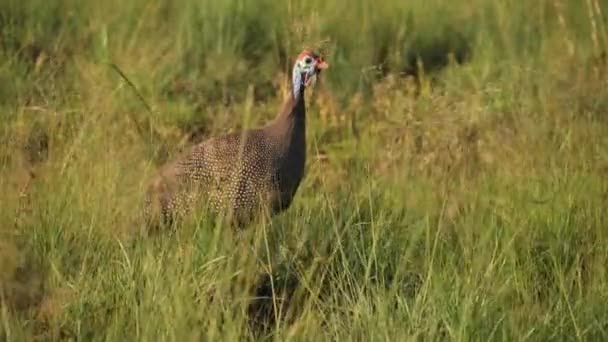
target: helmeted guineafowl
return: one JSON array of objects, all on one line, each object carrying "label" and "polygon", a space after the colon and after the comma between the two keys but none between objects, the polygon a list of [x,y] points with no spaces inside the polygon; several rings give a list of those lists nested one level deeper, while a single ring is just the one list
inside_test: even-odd
[{"label": "helmeted guineafowl", "polygon": [[289,97],[274,120],[264,127],[213,137],[194,146],[180,157],[162,168],[150,186],[147,193],[144,214],[149,222],[171,222],[178,215],[186,214],[197,206],[202,204],[215,211],[224,211],[229,213],[233,223],[242,228],[254,218],[259,209],[266,208],[272,215],[281,212],[289,207],[304,175],[306,157],[305,130],[305,117],[306,113],[304,91],[319,72],[329,66],[322,57],[309,50],[304,50],[297,57],[292,74],[292,85]]}]

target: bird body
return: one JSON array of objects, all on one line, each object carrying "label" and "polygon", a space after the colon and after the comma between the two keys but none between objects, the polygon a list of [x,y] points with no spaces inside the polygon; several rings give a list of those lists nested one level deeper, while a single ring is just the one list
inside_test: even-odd
[{"label": "bird body", "polygon": [[311,52],[303,51],[294,65],[292,90],[282,109],[273,121],[263,127],[212,137],[192,147],[181,156],[161,169],[149,187],[146,200],[146,215],[149,219],[160,218],[163,222],[172,221],[176,215],[183,215],[202,205],[208,207],[216,212],[226,211],[238,226],[244,226],[253,219],[260,209],[267,209],[272,214],[277,214],[289,208],[303,178],[306,161],[306,112],[304,91],[310,82],[310,78],[327,66],[323,59]]}]

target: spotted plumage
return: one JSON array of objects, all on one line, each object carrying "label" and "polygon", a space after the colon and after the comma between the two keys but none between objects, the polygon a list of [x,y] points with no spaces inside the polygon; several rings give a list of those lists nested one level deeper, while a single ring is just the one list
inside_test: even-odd
[{"label": "spotted plumage", "polygon": [[213,137],[193,147],[175,160],[162,168],[148,189],[145,205],[145,215],[148,220],[154,222],[168,222],[191,211],[200,206],[204,206],[215,211],[229,214],[234,223],[242,227],[251,221],[261,209],[268,209],[271,214],[278,214],[289,207],[304,175],[306,158],[305,123],[305,109],[304,91],[311,81],[327,64],[322,58],[312,52],[304,51],[298,56],[293,71],[290,96],[274,120],[264,127]]}]

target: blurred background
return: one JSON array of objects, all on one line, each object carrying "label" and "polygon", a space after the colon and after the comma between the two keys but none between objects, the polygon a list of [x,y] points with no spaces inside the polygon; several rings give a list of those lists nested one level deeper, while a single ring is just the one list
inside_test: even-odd
[{"label": "blurred background", "polygon": [[[439,0],[413,1],[278,1],[196,0],[150,1],[2,0],[0,12],[0,337],[11,339],[126,338],[212,338],[241,339],[250,336],[369,339],[407,336],[433,338],[602,338],[608,332],[605,217],[608,192],[608,3],[599,0],[469,1]],[[175,233],[132,244],[133,218],[152,173],[182,149],[211,135],[262,125],[275,116],[283,100],[294,59],[303,48],[314,48],[331,64],[308,94],[308,172],[292,208],[282,216],[253,230],[256,258],[231,244],[229,234],[203,219]]]}]

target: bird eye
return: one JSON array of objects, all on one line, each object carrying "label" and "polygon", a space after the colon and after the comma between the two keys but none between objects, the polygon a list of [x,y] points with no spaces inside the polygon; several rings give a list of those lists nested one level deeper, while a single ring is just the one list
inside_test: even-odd
[{"label": "bird eye", "polygon": [[312,63],[312,58],[310,57],[306,57],[304,61],[306,65],[307,64],[308,65]]}]

